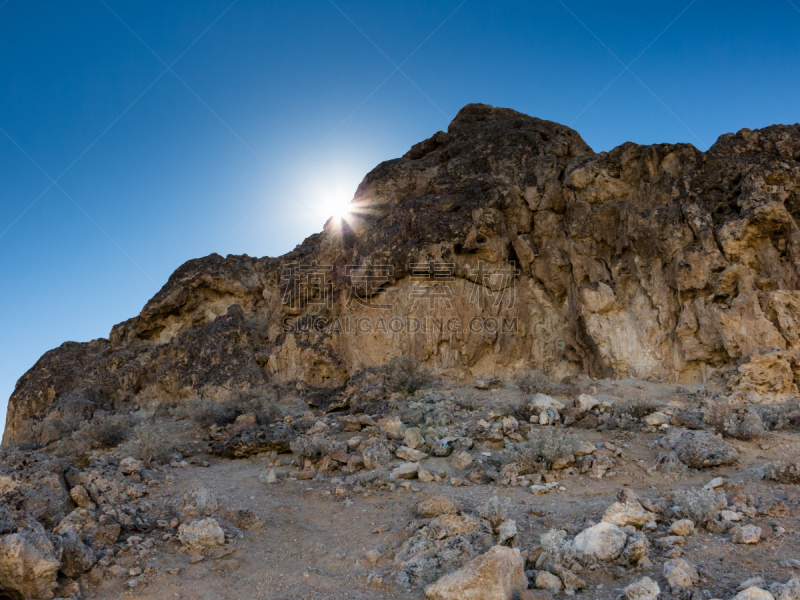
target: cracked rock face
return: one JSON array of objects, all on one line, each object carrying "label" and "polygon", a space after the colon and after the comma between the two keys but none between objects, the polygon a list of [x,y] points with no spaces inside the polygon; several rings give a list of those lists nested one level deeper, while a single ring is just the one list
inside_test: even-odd
[{"label": "cracked rock face", "polygon": [[[86,410],[143,403],[162,397],[223,399],[243,389],[300,379],[313,386],[339,386],[359,369],[379,365],[394,355],[410,356],[455,378],[505,376],[521,366],[545,369],[558,378],[580,372],[603,377],[646,377],[685,382],[726,374],[735,390],[763,402],[797,393],[800,376],[800,230],[800,124],[723,135],[705,154],[688,144],[624,145],[598,155],[570,128],[506,109],[470,104],[462,109],[447,129],[414,146],[404,157],[382,163],[366,176],[353,198],[358,215],[343,225],[333,220],[287,255],[277,258],[213,255],[184,263],[136,317],[114,327],[109,337],[86,343],[68,342],[44,355],[19,381],[10,401],[4,443],[27,440],[34,425],[80,390]],[[361,332],[351,333],[359,318],[371,319]],[[314,316],[317,326],[300,326]]]}]

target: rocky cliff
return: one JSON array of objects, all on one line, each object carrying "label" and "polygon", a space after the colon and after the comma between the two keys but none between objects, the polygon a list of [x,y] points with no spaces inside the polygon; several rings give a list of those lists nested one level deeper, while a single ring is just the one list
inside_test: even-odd
[{"label": "rocky cliff", "polygon": [[349,219],[328,221],[324,229],[281,258],[213,255],[184,263],[137,316],[114,327],[109,337],[86,343],[68,342],[44,355],[19,381],[10,400],[4,443],[24,440],[42,417],[81,405],[87,410],[193,397],[223,399],[240,390],[297,380],[320,387],[342,385],[353,373],[403,353],[455,378],[507,375],[518,369],[537,367],[560,377],[578,373],[607,377],[631,376],[685,382],[726,375],[732,387],[760,402],[796,393],[800,378],[800,124],[723,135],[705,154],[688,144],[642,146],[629,143],[598,155],[570,128],[506,109],[470,104],[462,109],[447,129],[412,147],[403,157],[380,164],[360,183]]}]

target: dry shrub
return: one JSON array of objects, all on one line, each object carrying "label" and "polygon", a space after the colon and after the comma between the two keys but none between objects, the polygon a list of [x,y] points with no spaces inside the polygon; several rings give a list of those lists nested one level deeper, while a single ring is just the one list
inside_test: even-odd
[{"label": "dry shrub", "polygon": [[543,472],[549,470],[555,461],[566,458],[574,454],[578,443],[574,437],[565,433],[561,429],[549,428],[542,428],[531,431],[526,441],[518,443],[509,444],[507,456],[509,462],[518,463],[524,472]]},{"label": "dry shrub", "polygon": [[35,429],[33,435],[36,442],[46,445],[59,440],[70,436],[81,428],[85,422],[82,416],[78,413],[66,414],[63,417],[56,413],[51,413],[41,421]]},{"label": "dry shrub", "polygon": [[716,433],[720,433],[726,437],[731,437],[742,440],[751,440],[763,436],[765,428],[762,419],[756,408],[743,406],[734,406],[720,402],[711,404],[705,417],[706,425]]},{"label": "dry shrub", "polygon": [[424,366],[418,361],[411,358],[399,356],[394,356],[389,363],[384,366],[384,386],[390,392],[399,392],[410,395],[415,393],[418,390],[430,384],[433,380],[433,374],[430,369]]},{"label": "dry shrub", "polygon": [[82,435],[92,448],[110,448],[118,446],[126,437],[129,428],[126,416],[120,415],[104,415],[96,417],[85,425],[81,431]]},{"label": "dry shrub", "polygon": [[508,515],[508,506],[510,501],[507,499],[500,501],[497,495],[493,495],[487,502],[480,506],[477,510],[479,516],[485,519],[496,529],[501,523],[507,519]]},{"label": "dry shrub", "polygon": [[188,418],[205,427],[213,425],[223,427],[235,422],[240,415],[247,414],[255,414],[258,425],[265,425],[282,419],[282,413],[276,402],[269,397],[261,396],[251,397],[243,394],[234,400],[219,402],[207,399],[194,399],[187,402],[182,412],[184,417]]},{"label": "dry shrub", "polygon": [[175,445],[168,434],[151,426],[141,425],[134,429],[137,439],[135,450],[136,457],[148,464],[154,461],[163,464],[169,463],[175,452]]},{"label": "dry shrub", "polygon": [[554,381],[551,376],[539,370],[532,370],[532,371],[516,374],[514,378],[514,383],[527,394],[535,394],[539,393],[547,395],[554,393],[556,386]]}]

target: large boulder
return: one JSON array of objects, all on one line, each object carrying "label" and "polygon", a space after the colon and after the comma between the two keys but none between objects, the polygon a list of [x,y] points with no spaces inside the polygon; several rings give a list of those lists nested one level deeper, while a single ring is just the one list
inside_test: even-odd
[{"label": "large boulder", "polygon": [[70,512],[70,495],[62,475],[65,468],[63,461],[41,452],[13,452],[0,455],[0,506],[5,510],[7,522],[5,528],[0,529],[0,534],[12,532],[15,526],[25,524],[28,516],[50,528]]},{"label": "large boulder", "polygon": [[616,525],[606,522],[601,522],[580,532],[575,538],[574,543],[575,550],[584,557],[607,561],[612,560],[621,554],[625,547],[627,539],[626,533]]},{"label": "large boulder", "polygon": [[50,600],[54,595],[53,591],[56,587],[57,574],[61,565],[59,552],[40,525],[32,520],[29,527],[18,533],[10,534],[0,538],[0,589],[16,600],[32,599],[37,600]]},{"label": "large boulder", "polygon": [[95,563],[95,556],[93,551],[83,543],[78,534],[74,530],[69,530],[62,535],[60,539],[60,544],[62,551],[60,571],[69,577],[78,577],[90,569]]},{"label": "large boulder", "polygon": [[734,464],[738,458],[738,453],[732,445],[708,431],[686,431],[676,441],[674,449],[678,457],[683,463],[692,468],[699,469]]},{"label": "large boulder", "polygon": [[677,558],[666,561],[663,568],[663,575],[673,590],[683,590],[692,588],[699,580],[699,576],[694,566],[681,558]]},{"label": "large boulder", "polygon": [[431,600],[512,600],[515,594],[527,589],[528,582],[524,572],[524,562],[519,550],[503,546],[494,546],[486,553],[477,557],[455,572],[447,575],[425,588],[425,594]]}]

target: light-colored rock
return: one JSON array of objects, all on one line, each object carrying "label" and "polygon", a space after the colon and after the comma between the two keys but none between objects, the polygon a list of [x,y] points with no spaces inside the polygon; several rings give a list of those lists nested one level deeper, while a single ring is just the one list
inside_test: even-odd
[{"label": "light-colored rock", "polygon": [[446,575],[424,589],[428,600],[512,600],[514,594],[525,590],[529,584],[524,573],[524,562],[519,550],[501,546],[494,546],[487,552],[472,560],[456,572]]},{"label": "light-colored rock", "polygon": [[686,519],[682,519],[672,523],[669,529],[669,534],[676,536],[681,536],[685,537],[692,534],[694,530],[694,524],[692,520]]},{"label": "light-colored rock", "polygon": [[736,511],[728,510],[720,510],[719,516],[723,521],[736,522],[741,521],[743,517],[742,513]]},{"label": "light-colored rock", "polygon": [[794,577],[784,584],[777,586],[773,589],[775,600],[800,600],[800,578]]},{"label": "light-colored rock", "polygon": [[70,491],[70,495],[73,500],[79,507],[86,508],[94,508],[94,504],[85,488],[81,485],[75,485]]},{"label": "light-colored rock", "polygon": [[192,553],[201,554],[205,551],[223,545],[225,540],[223,531],[216,519],[212,518],[207,518],[202,520],[182,524],[178,530],[178,538],[185,547]]},{"label": "light-colored rock", "polygon": [[546,590],[554,593],[563,590],[563,583],[559,577],[547,571],[542,570],[538,572],[535,582],[536,588]]},{"label": "light-colored rock", "polygon": [[577,397],[575,404],[578,409],[582,412],[587,412],[595,408],[600,403],[597,399],[590,395],[586,394],[582,394]]},{"label": "light-colored rock", "polygon": [[376,438],[372,438],[365,441],[360,448],[364,466],[368,470],[373,470],[378,469],[386,465],[391,461],[392,456],[384,442]]},{"label": "light-colored rock", "polygon": [[406,428],[399,417],[395,416],[384,418],[378,421],[378,426],[386,435],[389,439],[396,440],[403,440],[405,435]]},{"label": "light-colored rock", "polygon": [[627,600],[657,600],[661,590],[657,583],[648,577],[645,577],[633,583],[624,588],[623,592]]},{"label": "light-colored rock", "polygon": [[560,416],[558,412],[555,408],[551,407],[547,407],[540,412],[538,416],[540,425],[545,426],[550,425],[554,425],[560,422]]},{"label": "light-colored rock", "polygon": [[639,502],[634,500],[625,502],[616,502],[609,506],[602,517],[602,521],[622,527],[629,525],[636,527],[641,527],[650,521],[659,519],[657,515],[645,509]]},{"label": "light-colored rock", "polygon": [[704,489],[715,489],[724,485],[725,480],[721,477],[716,477],[709,481],[708,483],[704,485]]},{"label": "light-colored rock", "polygon": [[762,529],[755,525],[750,524],[739,527],[732,536],[733,543],[740,544],[756,544],[761,540]]},{"label": "light-colored rock", "polygon": [[565,405],[561,402],[547,395],[543,394],[537,393],[531,399],[529,404],[534,413],[539,414],[547,408],[553,408],[558,413],[564,409]]},{"label": "light-colored rock", "polygon": [[37,522],[32,522],[31,527],[21,532],[7,535],[0,539],[0,589],[22,599],[48,600],[54,597],[53,591],[56,587],[57,573],[60,567],[60,556],[53,544],[48,538],[43,528]]},{"label": "light-colored rock", "polygon": [[627,538],[626,533],[616,525],[606,522],[601,522],[580,532],[575,538],[574,542],[575,550],[586,557],[593,558],[604,561],[613,560],[623,551]]},{"label": "light-colored rock", "polygon": [[416,427],[410,427],[405,430],[404,437],[403,439],[406,446],[413,449],[416,449],[421,446],[425,443],[424,437],[420,428]]},{"label": "light-colored rock", "polygon": [[126,475],[129,475],[140,472],[144,467],[144,463],[139,460],[129,456],[121,460],[119,464],[119,471]]},{"label": "light-colored rock", "polygon": [[497,530],[497,537],[498,535],[497,543],[502,545],[505,542],[514,538],[517,534],[517,527],[516,522],[512,519],[507,519],[501,523]]},{"label": "light-colored rock", "polygon": [[592,444],[584,440],[580,440],[577,444],[576,450],[575,448],[574,452],[574,456],[578,457],[590,455],[596,452],[596,447]]},{"label": "light-colored rock", "polygon": [[417,511],[422,517],[433,518],[449,513],[459,511],[461,507],[460,503],[443,496],[432,496],[420,502],[417,507]]},{"label": "light-colored rock", "polygon": [[680,558],[666,560],[663,569],[663,575],[672,589],[690,589],[699,581],[699,577],[695,568],[685,560]]},{"label": "light-colored rock", "polygon": [[467,451],[462,451],[453,455],[450,460],[450,463],[453,468],[457,470],[465,470],[471,467],[473,462],[471,455]]},{"label": "light-colored rock", "polygon": [[734,598],[734,600],[775,600],[774,596],[769,592],[763,589],[756,587],[750,587],[738,593]]},{"label": "light-colored rock", "polygon": [[406,446],[401,446],[396,450],[395,455],[400,458],[407,461],[414,462],[418,462],[428,457],[428,455],[424,453]]},{"label": "light-colored rock", "polygon": [[391,473],[391,479],[412,479],[416,477],[420,466],[416,463],[406,462],[395,468]]},{"label": "light-colored rock", "polygon": [[659,411],[646,415],[642,421],[647,425],[653,427],[657,427],[664,424],[669,424],[671,417]]}]

